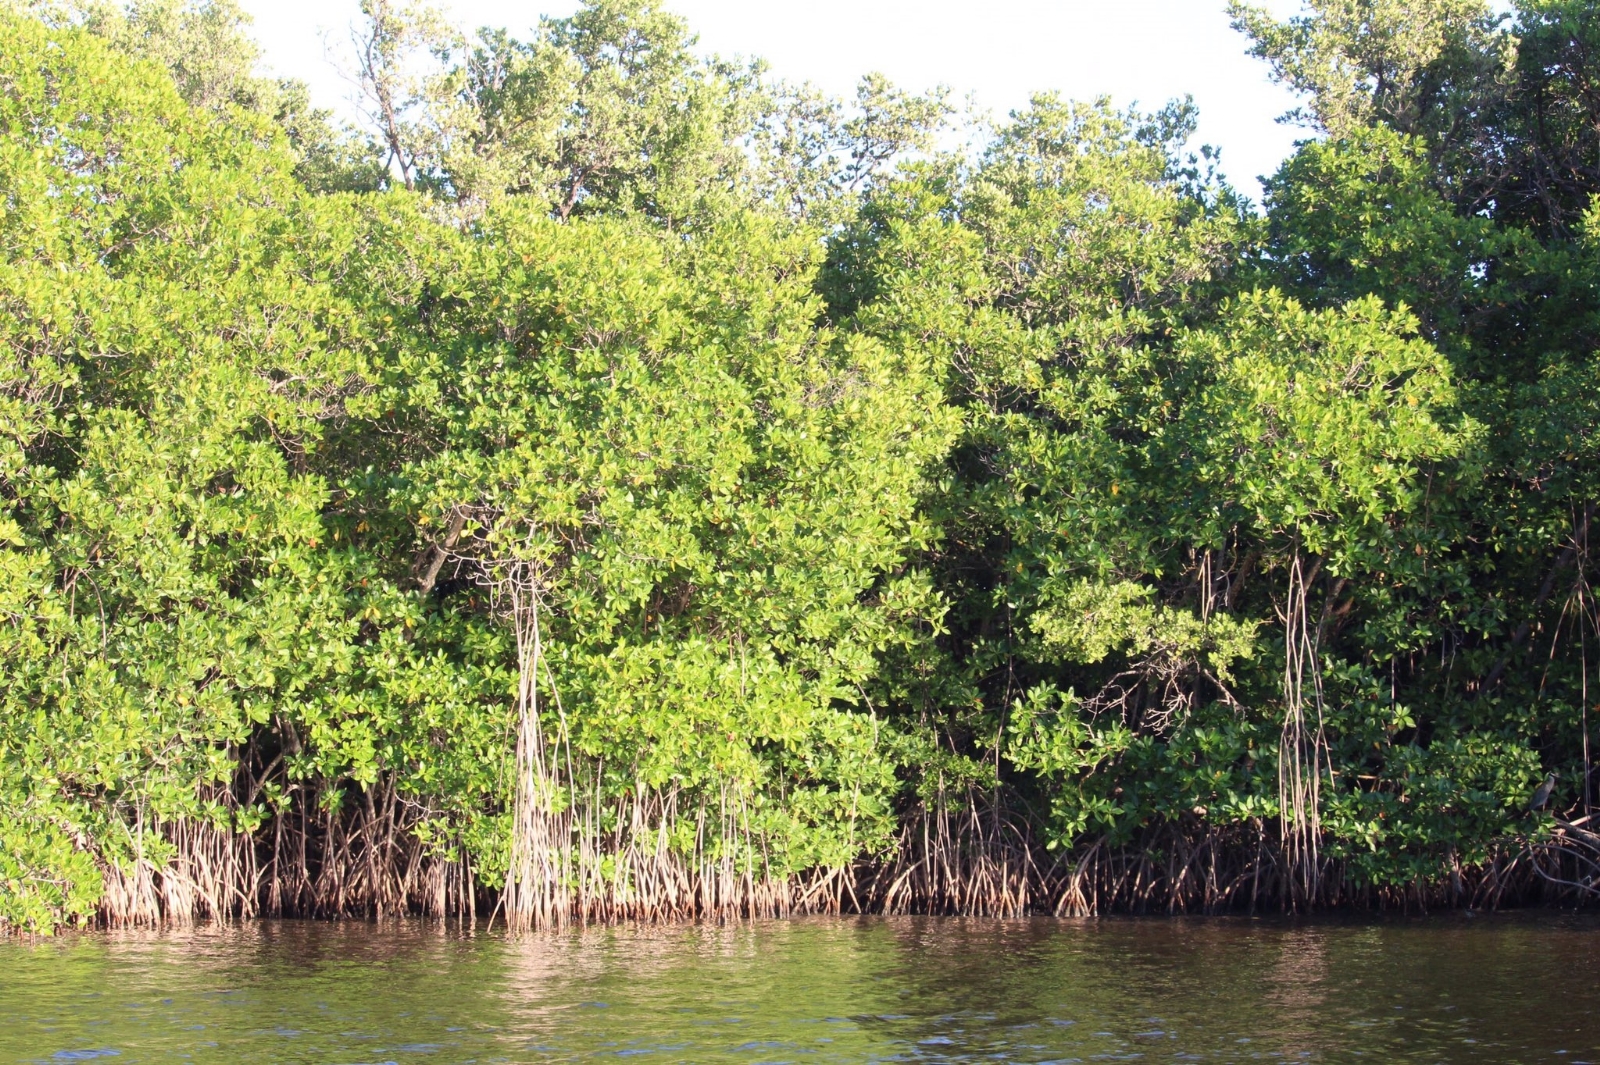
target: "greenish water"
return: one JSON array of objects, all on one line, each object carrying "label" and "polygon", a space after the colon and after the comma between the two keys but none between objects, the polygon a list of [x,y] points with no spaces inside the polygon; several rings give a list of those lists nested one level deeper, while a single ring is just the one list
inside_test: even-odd
[{"label": "greenish water", "polygon": [[424,925],[269,923],[180,934],[68,936],[53,942],[0,942],[0,1061],[327,1063],[569,1062],[636,1058],[660,1062],[994,1062],[1147,1061],[1600,1062],[1600,922],[1546,915],[1355,924],[1232,920],[1051,921],[805,920],[729,928],[613,929],[524,940],[447,931]]}]

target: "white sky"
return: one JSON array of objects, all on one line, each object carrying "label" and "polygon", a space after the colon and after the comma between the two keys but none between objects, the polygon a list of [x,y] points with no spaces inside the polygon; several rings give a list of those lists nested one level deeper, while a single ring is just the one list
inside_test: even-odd
[{"label": "white sky", "polygon": [[[1268,80],[1265,65],[1245,54],[1245,39],[1230,29],[1220,0],[941,0],[667,0],[668,7],[688,20],[706,52],[766,58],[777,77],[812,81],[833,93],[849,93],[862,73],[879,70],[908,89],[947,84],[959,98],[970,92],[998,117],[1025,103],[1030,93],[1049,89],[1077,99],[1109,94],[1119,106],[1136,102],[1149,108],[1186,93],[1194,96],[1202,118],[1197,141],[1223,148],[1223,169],[1243,193],[1259,197],[1256,177],[1273,171],[1306,131],[1275,122],[1296,101]],[[328,61],[325,40],[336,47],[348,41],[347,27],[357,12],[357,0],[243,0],[272,71],[308,81],[318,102],[344,111],[351,89]],[[458,23],[470,29],[491,24],[525,36],[541,14],[566,15],[576,7],[574,0],[434,0]],[[1295,0],[1266,0],[1265,6],[1282,15],[1300,9]]]}]

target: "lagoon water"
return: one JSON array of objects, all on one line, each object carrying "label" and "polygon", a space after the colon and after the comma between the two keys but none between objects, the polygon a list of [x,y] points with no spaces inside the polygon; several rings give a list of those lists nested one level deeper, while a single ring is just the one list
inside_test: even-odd
[{"label": "lagoon water", "polygon": [[729,927],[602,929],[523,939],[414,924],[271,922],[180,933],[67,935],[51,941],[0,941],[0,1062],[316,1063],[320,1065],[574,1062],[637,1059],[644,1062],[1238,1062],[1271,1061],[1430,1063],[1600,1062],[1600,920],[1545,914],[1351,922],[1212,919],[969,921],[929,919],[810,919]]}]

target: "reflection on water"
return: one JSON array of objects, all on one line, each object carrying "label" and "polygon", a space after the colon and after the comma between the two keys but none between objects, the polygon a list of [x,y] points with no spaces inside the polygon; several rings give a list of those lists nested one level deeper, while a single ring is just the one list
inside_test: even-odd
[{"label": "reflection on water", "polygon": [[567,1062],[637,1057],[656,1062],[1010,1062],[1173,1061],[1600,1062],[1600,922],[1546,915],[1358,924],[1228,920],[1055,921],[807,920],[732,927],[597,930],[521,941],[422,924],[271,923],[187,933],[76,936],[44,943],[0,942],[0,1062],[359,1063]]}]

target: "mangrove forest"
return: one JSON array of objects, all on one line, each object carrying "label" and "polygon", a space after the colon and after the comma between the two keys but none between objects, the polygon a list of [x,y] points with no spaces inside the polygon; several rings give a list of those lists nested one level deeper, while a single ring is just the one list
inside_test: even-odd
[{"label": "mangrove forest", "polygon": [[1228,184],[1187,100],[1139,110],[1041,92],[1008,116],[971,115],[947,92],[867,76],[843,99],[701,49],[687,24],[654,0],[593,0],[525,31],[464,31],[408,0],[364,0],[348,59],[363,121],[321,109],[303,84],[270,79],[233,0],[0,0],[0,930],[293,916],[376,919],[411,915],[530,928],[578,922],[714,920],[806,913],[1021,915],[1487,907],[1579,901],[1600,892],[1589,710],[1600,712],[1600,606],[1587,575],[1600,469],[1600,14],[1593,0],[1310,0],[1290,19],[1233,0],[1238,47],[1299,96],[1300,145],[1255,198]]}]

